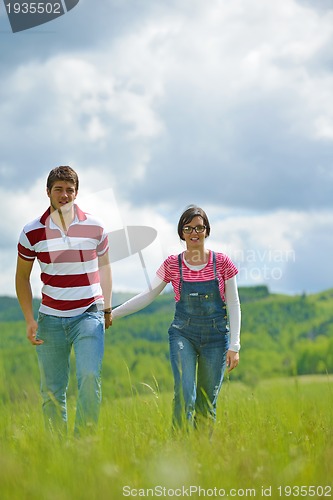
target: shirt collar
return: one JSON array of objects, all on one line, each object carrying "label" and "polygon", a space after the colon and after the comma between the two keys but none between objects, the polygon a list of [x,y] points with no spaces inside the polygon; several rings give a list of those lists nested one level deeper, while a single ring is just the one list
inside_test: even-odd
[{"label": "shirt collar", "polygon": [[[75,215],[73,223],[74,222],[81,222],[87,219],[87,217],[85,213],[75,204],[74,203]],[[49,220],[51,213],[51,208],[49,207],[41,217],[40,219],[41,225],[42,223],[45,227],[46,226]]]}]

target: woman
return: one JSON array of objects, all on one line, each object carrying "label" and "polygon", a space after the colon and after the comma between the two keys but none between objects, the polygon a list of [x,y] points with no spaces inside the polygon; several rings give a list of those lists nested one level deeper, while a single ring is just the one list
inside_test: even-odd
[{"label": "woman", "polygon": [[[174,381],[173,427],[181,427],[185,424],[197,426],[200,417],[208,417],[210,421],[215,421],[217,400],[221,387],[226,366],[229,372],[239,364],[240,308],[236,280],[237,268],[225,254],[213,252],[205,247],[205,241],[210,233],[210,225],[206,213],[199,207],[190,205],[181,216],[178,225],[178,233],[181,240],[185,241],[186,249],[182,254],[169,256],[160,267],[150,289],[129,300],[114,310],[113,320],[135,312],[150,304],[161,292],[167,283],[171,282],[175,293],[175,317],[169,329],[169,337],[170,357]],[[229,326],[228,322],[227,307],[229,315]]]}]

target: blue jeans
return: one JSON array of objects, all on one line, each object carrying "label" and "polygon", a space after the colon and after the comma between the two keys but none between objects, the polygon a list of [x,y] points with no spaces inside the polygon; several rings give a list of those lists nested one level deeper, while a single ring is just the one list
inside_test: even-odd
[{"label": "blue jeans", "polygon": [[191,425],[196,424],[199,417],[207,417],[213,422],[216,418],[216,406],[223,379],[226,363],[226,356],[229,344],[229,338],[225,319],[188,318],[176,315],[169,329],[170,358],[174,379],[173,427],[182,427],[184,422]]},{"label": "blue jeans", "polygon": [[101,400],[101,370],[104,351],[104,316],[103,312],[87,312],[74,317],[58,317],[39,313],[37,337],[45,342],[37,347],[37,354],[41,377],[41,392],[43,400],[43,410],[46,427],[62,434],[67,432],[67,409],[66,396],[69,379],[71,349],[74,348],[76,363],[76,372],[78,387],[78,396],[75,425],[75,434],[81,434],[84,429],[89,430],[95,428],[98,420]]}]

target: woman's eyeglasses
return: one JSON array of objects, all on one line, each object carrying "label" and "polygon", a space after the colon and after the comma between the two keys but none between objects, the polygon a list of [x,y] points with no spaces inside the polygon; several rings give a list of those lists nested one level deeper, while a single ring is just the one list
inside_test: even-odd
[{"label": "woman's eyeglasses", "polygon": [[206,227],[205,225],[198,225],[194,227],[187,225],[183,227],[183,232],[186,234],[191,234],[193,230],[197,233],[202,233],[205,231]]}]

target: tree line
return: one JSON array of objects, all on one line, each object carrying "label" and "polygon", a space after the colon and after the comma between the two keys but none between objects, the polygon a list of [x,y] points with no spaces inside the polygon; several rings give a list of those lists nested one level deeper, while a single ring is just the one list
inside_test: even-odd
[{"label": "tree line", "polygon": [[[267,286],[256,287],[240,288],[240,294],[242,311],[241,360],[239,367],[230,374],[231,380],[237,380],[249,385],[254,385],[264,378],[310,374],[333,373],[333,290],[327,290],[318,294],[290,296],[269,293]],[[103,377],[104,397],[121,397],[149,391],[157,393],[161,391],[171,391],[173,382],[169,362],[167,331],[174,314],[174,301],[172,292],[160,295],[147,309],[116,321],[106,335]],[[31,390],[35,391],[39,380],[37,363],[34,349],[26,340],[24,322],[15,316],[15,298],[0,297],[0,381],[10,387],[11,398],[20,397]],[[115,298],[120,303],[124,297],[119,296]],[[74,393],[77,389],[73,387],[69,389]],[[35,306],[37,311],[39,305],[37,300]]]}]

